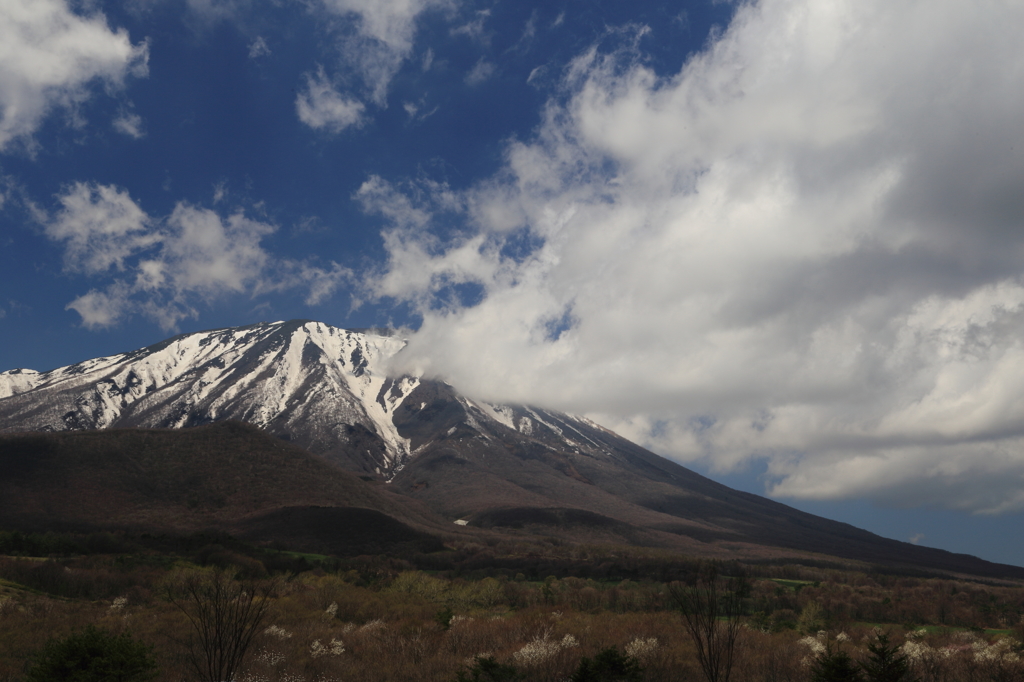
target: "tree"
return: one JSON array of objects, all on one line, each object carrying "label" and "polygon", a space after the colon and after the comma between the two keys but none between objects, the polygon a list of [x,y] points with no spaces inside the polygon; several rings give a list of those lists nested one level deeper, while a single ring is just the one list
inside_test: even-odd
[{"label": "tree", "polygon": [[890,643],[887,634],[877,633],[875,641],[868,644],[869,658],[861,664],[870,682],[914,682],[910,672],[910,663],[906,656],[900,652],[898,647]]},{"label": "tree", "polygon": [[167,586],[166,593],[168,600],[184,613],[191,626],[189,636],[184,641],[187,663],[198,680],[205,682],[219,682],[232,679],[241,666],[254,638],[264,623],[270,604],[270,598],[276,586],[275,581],[259,580],[237,580],[231,570],[201,571],[186,571]]},{"label": "tree", "polygon": [[669,586],[670,593],[682,612],[686,629],[695,643],[699,664],[707,682],[728,682],[731,674],[736,640],[739,632],[741,609],[741,600],[746,590],[746,582],[742,577],[732,579],[729,585],[722,585],[715,564],[704,562],[686,585],[675,583]]},{"label": "tree", "polygon": [[863,682],[863,677],[857,665],[849,655],[840,649],[833,650],[830,645],[824,653],[820,654],[813,662],[811,668],[811,682]]},{"label": "tree", "polygon": [[571,682],[640,682],[643,677],[643,669],[635,658],[621,653],[613,646],[603,650],[597,654],[593,660],[584,657],[576,671],[571,678]]},{"label": "tree", "polygon": [[51,638],[33,658],[25,678],[26,682],[145,682],[156,677],[157,667],[151,647],[135,639],[127,632],[115,635],[90,625],[82,631],[77,631],[63,638]]}]

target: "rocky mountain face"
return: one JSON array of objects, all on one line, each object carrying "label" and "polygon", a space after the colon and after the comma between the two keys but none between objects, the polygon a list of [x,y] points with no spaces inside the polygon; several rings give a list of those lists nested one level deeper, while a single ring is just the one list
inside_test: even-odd
[{"label": "rocky mountain face", "polygon": [[182,335],[134,352],[91,360],[43,373],[17,369],[0,374],[0,433],[31,431],[55,432],[130,427],[180,428],[230,420],[247,422],[367,479],[388,481],[388,489],[431,509],[446,524],[456,523],[511,534],[555,536],[576,542],[617,543],[670,548],[699,556],[775,560],[782,557],[831,558],[994,576],[1024,575],[1024,569],[991,564],[976,558],[885,539],[854,527],[807,514],[770,500],[723,486],[635,445],[585,418],[529,406],[497,405],[469,399],[442,382],[388,374],[389,360],[404,347],[400,337],[338,329],[318,322],[290,321]]},{"label": "rocky mountain face", "polygon": [[399,435],[392,419],[394,410],[419,382],[413,377],[388,378],[384,370],[387,360],[404,346],[403,340],[383,335],[347,331],[316,322],[289,321],[187,334],[136,351],[87,361],[45,372],[20,369],[0,373],[0,432],[81,430],[126,427],[184,428],[222,420],[246,421],[349,468],[391,478],[409,458],[408,440]]}]

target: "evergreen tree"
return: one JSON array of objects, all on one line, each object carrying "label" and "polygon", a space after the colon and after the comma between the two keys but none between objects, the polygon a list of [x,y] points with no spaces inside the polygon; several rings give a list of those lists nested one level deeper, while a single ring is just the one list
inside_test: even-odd
[{"label": "evergreen tree", "polygon": [[858,666],[848,654],[841,650],[832,650],[830,646],[826,651],[818,656],[812,664],[811,673],[811,682],[863,682],[864,679]]},{"label": "evergreen tree", "polygon": [[887,635],[878,633],[875,641],[868,644],[868,648],[870,655],[867,661],[863,662],[861,666],[867,675],[868,682],[917,682],[911,677],[909,660],[900,652],[898,647],[890,643]]},{"label": "evergreen tree", "polygon": [[576,671],[571,678],[571,682],[638,682],[643,679],[643,669],[635,658],[622,654],[614,646],[603,650],[597,654],[593,660],[584,657]]}]

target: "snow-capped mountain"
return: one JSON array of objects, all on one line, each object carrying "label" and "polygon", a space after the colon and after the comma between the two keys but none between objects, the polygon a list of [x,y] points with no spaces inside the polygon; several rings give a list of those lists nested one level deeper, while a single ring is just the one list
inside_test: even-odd
[{"label": "snow-capped mountain", "polygon": [[81,430],[133,426],[177,428],[230,419],[249,422],[325,456],[346,454],[346,464],[391,478],[409,456],[408,441],[400,436],[392,420],[393,411],[419,382],[415,377],[390,378],[385,373],[386,361],[405,345],[401,339],[386,335],[349,331],[312,321],[288,321],[186,334],[134,352],[93,359],[45,372],[22,369],[0,372],[0,432]]},{"label": "snow-capped mountain", "polygon": [[[176,471],[185,497],[210,498],[214,516],[231,511],[286,513],[278,509],[356,507],[394,513],[422,529],[450,523],[585,542],[639,544],[672,548],[698,556],[765,558],[807,554],[988,575],[1012,574],[974,558],[885,539],[847,525],[816,517],[759,496],[730,489],[632,443],[586,419],[533,406],[490,404],[469,399],[444,382],[388,374],[389,362],[406,344],[398,336],[344,330],[313,321],[288,321],[186,334],[133,352],[93,359],[46,372],[18,369],[0,373],[0,433],[78,431],[125,427],[181,428],[231,420],[245,421],[298,446],[269,446],[248,435],[262,455],[239,458],[223,445],[224,434],[238,427],[228,424],[189,433],[192,449],[175,456],[183,461],[163,461],[160,447],[141,459],[112,445],[109,456],[82,456],[74,461],[84,479],[113,480],[103,462],[124,460],[130,482],[109,483],[106,495],[128,495],[144,513],[127,512],[133,523],[153,516],[164,469]],[[13,436],[0,439],[0,504],[7,498],[7,520],[46,508],[57,521],[83,523],[84,515],[53,501],[74,485],[48,453],[56,444]],[[342,481],[330,463],[390,482],[385,496]],[[248,494],[245,476],[288,489],[288,495]],[[58,437],[70,458],[78,434]],[[92,491],[93,512],[104,493]],[[306,477],[293,475],[302,460]],[[191,473],[179,471],[186,459]],[[62,481],[54,493],[52,477]],[[31,476],[36,469],[54,474]],[[15,504],[19,494],[29,502]]]}]

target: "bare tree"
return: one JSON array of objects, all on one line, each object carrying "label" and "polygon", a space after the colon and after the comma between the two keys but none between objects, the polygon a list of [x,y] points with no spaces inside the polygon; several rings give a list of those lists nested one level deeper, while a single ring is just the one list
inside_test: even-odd
[{"label": "bare tree", "polygon": [[228,570],[203,571],[193,570],[182,574],[168,584],[166,594],[168,600],[184,613],[191,626],[190,634],[184,641],[188,666],[199,682],[221,682],[231,680],[241,666],[254,638],[264,623],[276,583],[268,580],[236,580],[235,574]]},{"label": "bare tree", "polygon": [[732,578],[727,586],[719,576],[717,568],[713,563],[703,563],[687,583],[672,583],[669,587],[672,596],[682,612],[685,626],[696,646],[699,664],[708,682],[728,682],[731,674],[735,645],[740,626],[741,602],[747,582],[742,578]]}]

